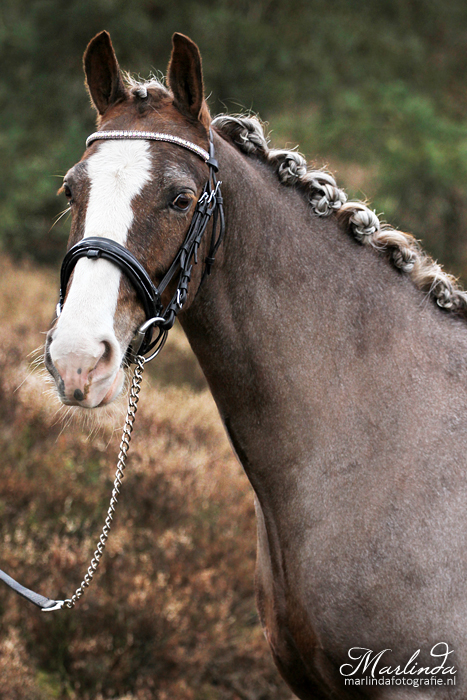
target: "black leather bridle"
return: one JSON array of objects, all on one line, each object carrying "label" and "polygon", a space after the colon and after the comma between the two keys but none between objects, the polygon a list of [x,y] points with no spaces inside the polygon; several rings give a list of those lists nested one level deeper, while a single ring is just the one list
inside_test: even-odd
[{"label": "black leather bridle", "polygon": [[[211,129],[209,135],[209,153],[195,144],[179,137],[155,132],[133,131],[103,131],[92,134],[87,140],[87,146],[97,140],[138,139],[164,141],[183,147],[200,156],[209,167],[209,176],[198,201],[187,234],[172,263],[158,286],[155,286],[145,268],[127,248],[110,239],[102,237],[88,237],[75,244],[66,254],[62,263],[60,279],[60,297],[57,306],[57,315],[61,314],[71,273],[79,259],[83,257],[93,260],[101,258],[108,260],[119,267],[124,272],[136,291],[147,318],[137,331],[127,358],[131,363],[138,354],[142,356],[152,353],[146,360],[152,359],[164,343],[168,330],[172,328],[176,317],[186,303],[188,286],[192,273],[193,263],[198,263],[198,249],[211,217],[213,218],[211,240],[200,285],[210,273],[219,246],[223,238],[225,225],[222,195],[217,177],[218,165],[215,154]],[[165,309],[161,300],[162,294],[178,272],[178,281],[176,289]],[[159,330],[154,339],[153,334],[155,327]]]},{"label": "black leather bridle", "polygon": [[[120,139],[139,139],[163,141],[177,144],[199,155],[209,167],[209,176],[197,204],[185,239],[163,279],[156,288],[145,269],[133,254],[125,247],[110,239],[98,237],[85,238],[71,248],[64,257],[61,270],[60,297],[57,307],[57,316],[61,313],[70,276],[78,260],[83,257],[93,260],[103,258],[118,266],[127,276],[137,293],[146,314],[146,320],[139,328],[128,360],[143,364],[153,358],[162,347],[168,332],[186,301],[188,285],[191,277],[193,262],[197,264],[197,253],[203,235],[212,216],[213,220],[211,240],[200,285],[210,272],[218,248],[222,240],[225,227],[222,196],[216,176],[218,165],[214,152],[212,131],[209,135],[209,153],[197,145],[175,136],[163,133],[132,131],[106,131],[93,134],[87,139],[87,146],[95,140]],[[0,569],[0,579],[16,592],[45,611],[61,610],[67,601],[59,601],[47,598],[25,587]],[[177,289],[164,310],[161,298],[162,294],[178,271]],[[153,330],[156,326],[159,330],[157,337],[152,339]],[[134,402],[132,410],[132,420],[137,409]],[[91,569],[94,558],[88,571],[88,576],[92,579]],[[142,358],[151,351],[151,356]],[[125,444],[128,449],[129,437]]]}]

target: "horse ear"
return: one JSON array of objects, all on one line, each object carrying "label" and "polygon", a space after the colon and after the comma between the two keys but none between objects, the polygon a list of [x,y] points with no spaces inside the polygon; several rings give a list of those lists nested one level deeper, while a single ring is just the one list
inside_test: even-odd
[{"label": "horse ear", "polygon": [[201,57],[198,47],[192,40],[180,33],[175,33],[172,38],[173,47],[168,69],[168,84],[174,96],[174,105],[184,116],[199,121],[207,128],[210,122],[209,110],[204,99],[204,92]]},{"label": "horse ear", "polygon": [[127,93],[115,53],[111,41],[108,31],[102,31],[89,42],[83,57],[83,64],[86,77],[86,82],[91,99],[99,115],[103,115],[109,107],[119,101],[125,99]]}]

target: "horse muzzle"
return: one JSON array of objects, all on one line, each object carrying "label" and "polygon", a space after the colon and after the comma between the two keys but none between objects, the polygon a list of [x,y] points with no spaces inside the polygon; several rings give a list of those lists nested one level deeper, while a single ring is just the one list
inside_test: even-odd
[{"label": "horse muzzle", "polygon": [[124,380],[124,374],[121,364],[121,351],[115,338],[89,339],[80,338],[80,343],[70,350],[64,333],[60,333],[60,329],[55,328],[49,332],[46,345],[45,360],[46,367],[54,379],[57,387],[60,399],[64,404],[92,408],[108,404],[118,396],[122,388]]}]

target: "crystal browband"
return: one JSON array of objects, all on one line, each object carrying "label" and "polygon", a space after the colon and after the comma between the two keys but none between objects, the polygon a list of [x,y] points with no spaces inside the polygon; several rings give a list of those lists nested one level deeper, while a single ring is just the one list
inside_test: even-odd
[{"label": "crystal browband", "polygon": [[199,155],[206,163],[209,159],[209,153],[200,146],[180,137],[169,134],[163,133],[133,130],[110,130],[95,132],[88,137],[86,141],[86,149],[95,141],[100,140],[105,140],[134,139],[160,141],[172,143],[183,147]]}]

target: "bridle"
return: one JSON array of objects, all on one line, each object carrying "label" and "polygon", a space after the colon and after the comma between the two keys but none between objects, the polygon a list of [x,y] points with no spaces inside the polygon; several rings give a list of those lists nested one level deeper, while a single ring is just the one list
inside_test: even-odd
[{"label": "bridle", "polygon": [[[87,140],[86,147],[98,140],[140,139],[169,142],[187,149],[201,157],[209,167],[209,175],[197,204],[185,238],[170,266],[159,285],[155,286],[145,268],[128,249],[114,241],[103,237],[91,237],[83,239],[67,251],[62,264],[60,278],[60,295],[57,307],[57,318],[62,310],[71,273],[79,259],[85,257],[90,260],[105,259],[116,265],[124,272],[135,289],[145,312],[146,320],[137,330],[126,359],[136,365],[130,389],[128,410],[121,441],[112,493],[106,519],[92,559],[82,582],[70,598],[63,600],[50,599],[23,586],[0,569],[0,579],[16,592],[45,611],[54,611],[73,607],[89,585],[98,566],[107,541],[124,472],[136,412],[144,365],[160,352],[179,312],[185,304],[193,267],[198,261],[198,249],[211,217],[213,217],[211,238],[200,285],[210,273],[218,249],[223,239],[225,224],[220,183],[217,179],[218,165],[215,155],[212,131],[209,132],[209,153],[198,145],[179,137],[163,133],[139,131],[108,131],[94,132]],[[177,289],[164,309],[161,296],[178,271]],[[155,327],[159,330],[156,339],[152,338]]]},{"label": "bridle", "polygon": [[[220,188],[221,183],[217,180],[218,164],[215,155],[212,131],[209,132],[209,152],[194,143],[170,134],[142,131],[110,130],[96,132],[87,138],[86,147],[99,140],[120,140],[124,139],[162,141],[174,144],[193,152],[205,161],[209,168],[209,175],[197,204],[185,238],[174,259],[159,285],[155,286],[145,268],[129,250],[113,240],[102,237],[90,237],[82,239],[67,252],[62,263],[60,278],[60,297],[57,306],[57,317],[61,312],[65,299],[69,279],[78,260],[83,257],[93,260],[103,258],[118,266],[126,275],[135,289],[145,311],[146,321],[137,329],[127,361],[134,362],[135,356],[151,354],[146,360],[152,359],[162,348],[168,332],[174,324],[176,317],[186,303],[188,286],[191,278],[193,263],[198,263],[198,249],[211,217],[213,218],[211,240],[200,285],[210,273],[216,253],[223,238],[225,225],[222,194]],[[172,298],[164,309],[161,299],[163,293],[178,271],[178,283]],[[159,332],[153,340],[153,332],[156,327]]]}]

